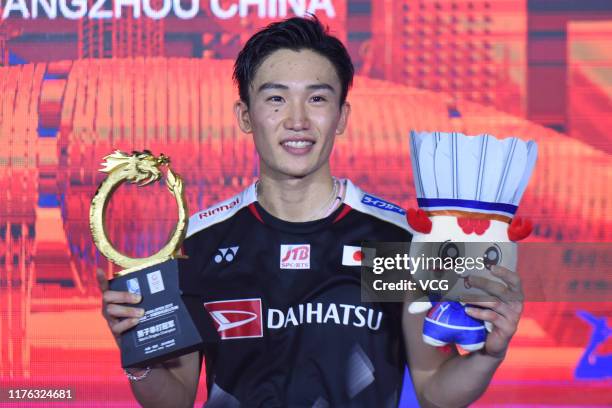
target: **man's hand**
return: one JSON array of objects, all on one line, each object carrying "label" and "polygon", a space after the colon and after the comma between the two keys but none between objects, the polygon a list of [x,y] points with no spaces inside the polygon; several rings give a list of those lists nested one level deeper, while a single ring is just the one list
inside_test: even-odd
[{"label": "man's hand", "polygon": [[493,327],[492,331],[488,335],[484,348],[484,352],[492,357],[501,358],[505,356],[510,340],[516,331],[523,308],[524,295],[519,275],[501,266],[497,265],[491,267],[492,274],[502,280],[506,285],[485,278],[473,276],[469,277],[469,282],[472,286],[480,289],[498,299],[489,301],[473,301],[469,299],[461,299],[463,302],[485,308],[466,307],[466,313],[475,318],[491,323]]},{"label": "man's hand", "polygon": [[120,344],[120,335],[124,332],[137,325],[140,317],[144,315],[144,309],[127,306],[123,304],[138,304],[141,300],[141,296],[130,293],[126,291],[113,291],[109,290],[109,286],[107,278],[102,270],[98,269],[96,274],[100,289],[102,293],[102,313],[118,345]]}]

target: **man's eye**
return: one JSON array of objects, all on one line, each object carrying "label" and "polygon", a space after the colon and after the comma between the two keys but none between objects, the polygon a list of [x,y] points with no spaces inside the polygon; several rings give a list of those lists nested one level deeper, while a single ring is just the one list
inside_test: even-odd
[{"label": "man's eye", "polygon": [[314,96],[311,98],[312,102],[319,103],[317,102],[322,102],[326,101],[326,98],[322,96]]},{"label": "man's eye", "polygon": [[272,96],[267,99],[267,100],[273,102],[278,103],[283,102],[283,98],[279,96]]}]

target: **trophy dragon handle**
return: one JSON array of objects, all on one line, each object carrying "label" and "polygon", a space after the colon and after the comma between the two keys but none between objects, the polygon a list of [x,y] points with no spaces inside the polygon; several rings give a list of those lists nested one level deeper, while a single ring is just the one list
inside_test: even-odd
[{"label": "trophy dragon handle", "polygon": [[[145,150],[144,152],[134,152],[130,154],[117,151],[105,157],[104,168],[99,170],[108,174],[98,188],[91,203],[89,217],[91,233],[96,246],[103,255],[114,263],[126,269],[117,274],[124,275],[134,270],[139,269],[177,257],[180,251],[180,247],[185,237],[188,221],[187,209],[182,178],[171,170],[169,166],[170,159],[162,154],[158,157],[153,156],[150,152]],[[143,258],[132,258],[120,252],[114,248],[108,237],[105,225],[105,216],[107,205],[114,191],[124,183],[128,182],[144,186],[160,179],[162,175],[160,165],[167,165],[166,184],[176,201],[178,209],[178,221],[169,240],[156,254]]]}]

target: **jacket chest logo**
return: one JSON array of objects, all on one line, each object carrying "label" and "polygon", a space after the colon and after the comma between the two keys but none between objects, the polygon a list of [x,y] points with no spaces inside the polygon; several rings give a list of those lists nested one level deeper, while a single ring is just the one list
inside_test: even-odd
[{"label": "jacket chest logo", "polygon": [[282,244],[280,248],[280,269],[310,269],[310,244],[298,244],[286,245]]}]

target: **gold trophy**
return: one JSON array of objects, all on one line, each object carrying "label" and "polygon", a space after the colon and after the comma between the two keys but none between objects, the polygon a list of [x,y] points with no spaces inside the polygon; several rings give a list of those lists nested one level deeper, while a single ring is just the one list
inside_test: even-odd
[{"label": "gold trophy", "polygon": [[[187,230],[188,216],[182,179],[170,169],[170,159],[162,154],[158,157],[153,156],[149,151],[126,153],[117,150],[104,158],[102,172],[109,174],[100,185],[91,203],[89,219],[92,236],[95,244],[101,253],[111,261],[125,269],[117,273],[109,283],[110,290],[128,291],[142,296],[142,302],[137,306],[145,309],[145,313],[136,326],[121,335],[121,359],[123,368],[149,365],[190,352],[200,347],[203,342],[205,322],[208,316],[198,299],[182,294],[180,281],[181,269],[185,269],[186,258],[180,255],[180,248]],[[178,221],[169,240],[160,251],[146,258],[131,258],[115,249],[108,238],[105,227],[105,213],[108,202],[114,191],[125,182],[137,184],[141,187],[162,179],[161,166],[167,166],[166,185],[176,201],[178,208]]]}]

